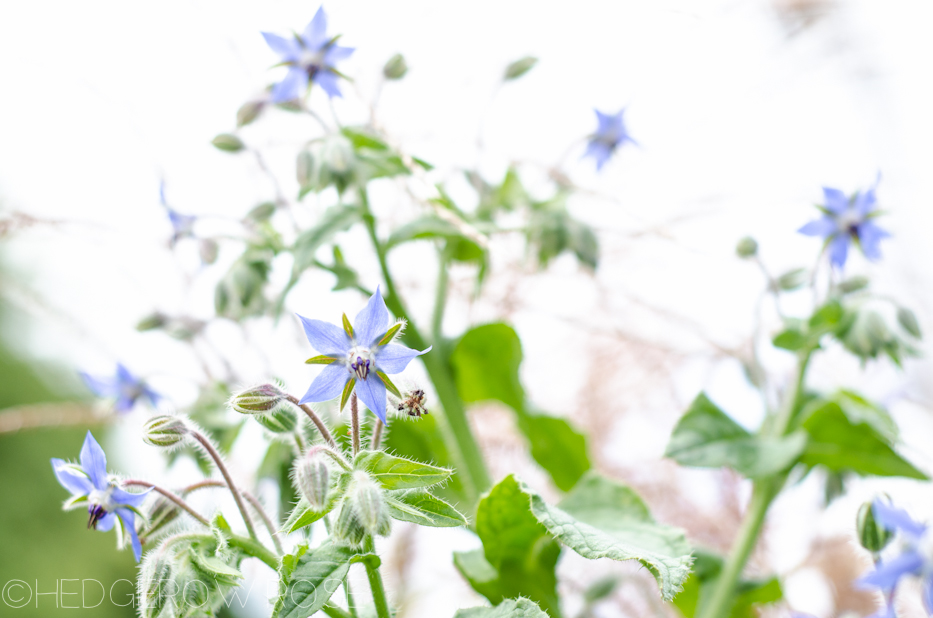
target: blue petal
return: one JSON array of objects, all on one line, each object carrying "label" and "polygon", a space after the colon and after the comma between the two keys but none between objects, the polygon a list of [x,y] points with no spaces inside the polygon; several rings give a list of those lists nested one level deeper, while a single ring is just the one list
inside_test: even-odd
[{"label": "blue petal", "polygon": [[107,476],[107,465],[105,453],[89,431],[88,430],[80,455],[81,467],[88,476],[96,489],[104,490],[108,487]]},{"label": "blue petal", "polygon": [[857,232],[861,248],[865,256],[871,260],[876,260],[881,259],[880,244],[881,239],[891,236],[888,232],[879,227],[872,221],[869,220],[858,225]]},{"label": "blue petal", "polygon": [[315,74],[313,82],[318,85],[327,93],[330,98],[342,98],[342,94],[339,88],[338,81],[338,77],[330,71],[326,70],[323,70]]},{"label": "blue petal", "polygon": [[349,352],[351,345],[350,338],[343,329],[332,324],[319,320],[309,319],[297,314],[300,319],[307,338],[314,349],[324,355],[339,357],[345,357]]},{"label": "blue petal", "polygon": [[597,130],[597,134],[604,134],[608,132],[612,129],[614,122],[614,116],[602,112],[598,110],[594,110],[597,116],[598,125]]},{"label": "blue petal", "polygon": [[126,413],[132,410],[136,401],[136,397],[125,393],[118,397],[114,405],[114,410],[119,413]]},{"label": "blue petal", "polygon": [[889,591],[894,589],[902,576],[916,573],[922,569],[924,562],[923,557],[915,551],[909,551],[889,561],[880,563],[875,570],[868,573],[856,582],[859,588],[876,587],[884,591]]},{"label": "blue petal", "polygon": [[806,224],[797,231],[800,233],[809,236],[819,236],[825,238],[839,231],[837,222],[831,217],[825,216],[821,218],[810,222]]},{"label": "blue petal", "polygon": [[52,458],[51,463],[55,474],[60,484],[71,492],[72,494],[77,496],[89,494],[94,488],[87,477],[73,470],[65,461],[56,458]]},{"label": "blue petal", "polygon": [[322,6],[320,7],[304,30],[302,35],[305,45],[311,50],[316,51],[325,45],[328,41],[326,33],[327,29],[327,18]]},{"label": "blue petal", "polygon": [[328,66],[332,66],[338,62],[344,60],[352,55],[355,50],[355,48],[337,46],[338,45],[333,45],[326,52],[323,59],[324,64]]},{"label": "blue petal", "polygon": [[374,374],[370,374],[368,378],[363,380],[357,380],[356,387],[356,392],[359,398],[366,406],[371,411],[384,423],[386,423],[386,407],[387,403],[386,388],[383,382]]},{"label": "blue petal", "polygon": [[278,83],[274,87],[271,94],[271,98],[274,103],[281,103],[294,100],[300,98],[302,89],[307,86],[307,73],[299,67],[292,66],[289,70],[285,77]]},{"label": "blue petal", "polygon": [[388,330],[390,317],[379,287],[362,310],[355,316],[354,325],[355,340],[361,345],[370,348],[379,342]]},{"label": "blue petal", "polygon": [[292,39],[283,37],[276,34],[265,32],[261,33],[269,47],[285,61],[296,61],[300,53],[299,44]]},{"label": "blue petal", "polygon": [[123,522],[126,530],[130,536],[135,559],[137,563],[140,561],[142,549],[135,527],[134,518],[134,513],[128,509],[118,508],[115,511]]},{"label": "blue petal", "polygon": [[102,532],[106,532],[110,531],[113,527],[115,523],[116,518],[114,513],[106,513],[102,518],[98,520],[95,526],[95,530]]},{"label": "blue petal", "polygon": [[137,508],[141,506],[148,496],[152,488],[148,488],[144,492],[138,493],[131,493],[115,487],[111,495],[115,503],[121,505],[125,505]]},{"label": "blue petal", "polygon": [[928,613],[933,613],[933,576],[928,576],[924,582],[922,596],[926,609]]},{"label": "blue petal", "polygon": [[849,208],[849,198],[840,190],[832,188],[823,187],[824,199],[824,205],[826,209],[838,215],[842,214]]},{"label": "blue petal", "polygon": [[374,353],[377,369],[387,374],[394,374],[402,372],[414,358],[430,351],[432,347],[420,352],[402,345],[389,343],[376,349]]},{"label": "blue petal", "polygon": [[300,400],[299,404],[327,401],[340,395],[347,381],[353,376],[344,364],[338,361],[324,367],[323,371],[314,380],[306,393]]},{"label": "blue petal", "polygon": [[121,363],[117,363],[116,378],[118,384],[125,386],[135,386],[140,381]]},{"label": "blue petal", "polygon": [[596,162],[597,171],[600,171],[605,164],[611,157],[613,149],[604,142],[597,140],[591,140],[588,144],[587,149],[582,158],[589,156],[594,158]]},{"label": "blue petal", "polygon": [[81,377],[92,392],[99,397],[112,397],[116,392],[117,386],[114,380],[107,378],[96,378],[84,372],[80,372]]},{"label": "blue petal", "polygon": [[927,526],[919,523],[912,519],[904,510],[892,506],[881,500],[875,499],[872,506],[874,517],[879,524],[890,530],[898,530],[911,537],[918,539],[926,532]]},{"label": "blue petal", "polygon": [[840,233],[833,238],[830,243],[830,259],[832,264],[838,268],[842,268],[846,262],[850,237],[848,234],[842,234]]},{"label": "blue petal", "polygon": [[854,202],[854,208],[861,216],[865,216],[875,209],[876,203],[875,189],[873,187],[863,192],[859,192],[856,196]]}]

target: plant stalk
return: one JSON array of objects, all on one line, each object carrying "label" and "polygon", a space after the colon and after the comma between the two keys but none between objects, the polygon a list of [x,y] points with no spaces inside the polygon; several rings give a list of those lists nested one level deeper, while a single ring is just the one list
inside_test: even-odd
[{"label": "plant stalk", "polygon": [[211,523],[197,512],[180,497],[172,492],[147,481],[135,479],[123,480],[123,485],[132,486],[148,487],[160,494],[177,505],[202,524],[209,527]]},{"label": "plant stalk", "polygon": [[323,422],[311,408],[306,404],[301,404],[297,398],[289,394],[285,398],[293,404],[301,409],[308,417],[316,427],[327,443],[333,448],[340,450],[331,433]]},{"label": "plant stalk", "polygon": [[351,418],[352,446],[352,450],[354,457],[357,455],[360,449],[360,432],[359,417],[358,400],[355,390],[351,396],[350,400]]},{"label": "plant stalk", "polygon": [[251,517],[245,504],[241,493],[234,483],[219,453],[207,438],[197,431],[192,430],[190,435],[201,444],[215,463],[222,474],[240,512],[249,533],[250,538],[259,543]]},{"label": "plant stalk", "polygon": [[[366,569],[371,589],[376,612],[378,618],[391,618],[391,613],[389,609],[388,603],[379,568],[370,561],[364,560],[363,562]],[[372,537],[368,537],[364,548],[368,553],[374,553],[374,543]]]}]

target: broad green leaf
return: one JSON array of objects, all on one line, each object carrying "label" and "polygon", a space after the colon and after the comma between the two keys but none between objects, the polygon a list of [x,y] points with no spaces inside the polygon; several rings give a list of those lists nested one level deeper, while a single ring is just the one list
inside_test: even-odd
[{"label": "broad green leaf", "polygon": [[917,318],[913,311],[905,307],[899,307],[897,311],[897,318],[898,322],[904,330],[916,339],[922,339],[922,332]]},{"label": "broad green leaf", "polygon": [[896,423],[887,410],[852,391],[846,390],[840,390],[829,399],[838,404],[849,420],[853,423],[865,423],[869,425],[891,444],[897,441],[899,431]]},{"label": "broad green leaf", "polygon": [[451,470],[413,461],[402,457],[391,455],[383,451],[372,451],[366,450],[359,453],[354,459],[353,465],[355,469],[366,471],[385,488],[390,490],[403,489],[425,488],[443,482],[451,476]]},{"label": "broad green leaf", "polygon": [[835,471],[850,470],[861,475],[898,476],[927,480],[926,475],[896,453],[889,444],[888,439],[867,422],[852,422],[837,402],[828,402],[812,412],[802,425],[809,435],[809,441],[800,462],[810,466],[821,465]]},{"label": "broad green leaf", "polygon": [[551,260],[566,251],[572,251],[580,262],[592,269],[597,268],[599,249],[598,240],[592,228],[571,216],[566,207],[567,194],[561,192],[549,200],[532,203],[532,213],[528,220],[526,235],[529,246],[535,249],[540,267],[546,267]]},{"label": "broad green leaf", "polygon": [[391,249],[401,244],[415,240],[441,238],[453,238],[462,237],[462,232],[451,222],[440,218],[434,215],[425,215],[398,228],[391,234],[386,244],[386,249]]},{"label": "broad green leaf", "polygon": [[322,608],[345,579],[356,552],[352,549],[327,542],[317,548],[301,554],[290,573],[283,568],[280,584],[280,597],[273,611],[273,618],[307,618]]},{"label": "broad green leaf", "polygon": [[500,591],[499,572],[486,558],[482,548],[463,552],[455,551],[453,557],[455,566],[474,590],[494,603],[505,597]]},{"label": "broad green leaf", "polygon": [[682,465],[696,467],[730,467],[750,478],[765,477],[782,471],[793,465],[805,448],[806,436],[798,432],[782,438],[770,438],[754,436],[736,423],[707,398],[702,392],[694,401],[686,414],[680,419],[673,432],[665,454]]},{"label": "broad green leaf", "polygon": [[[442,428],[435,414],[416,418],[396,419],[391,423],[390,430],[384,440],[387,450],[397,455],[419,461],[427,461],[444,468],[456,468],[448,450]],[[454,504],[467,502],[459,476],[456,470],[444,485],[433,488],[431,492]]]},{"label": "broad green leaf", "polygon": [[772,343],[775,347],[791,351],[796,351],[802,349],[808,345],[809,339],[805,333],[795,328],[789,328],[784,330],[774,337]]},{"label": "broad green leaf", "polygon": [[295,241],[291,250],[294,256],[294,260],[292,272],[292,280],[296,280],[304,270],[314,264],[316,251],[337,233],[347,229],[360,220],[360,209],[353,205],[338,205],[327,210],[315,226],[303,232]]},{"label": "broad green leaf", "polygon": [[519,416],[518,423],[521,430],[529,439],[532,456],[550,475],[556,486],[563,491],[569,491],[586,472],[591,468],[585,436],[572,427],[565,419],[543,415],[526,413]]},{"label": "broad green leaf", "polygon": [[453,366],[457,388],[463,400],[468,403],[490,400],[498,400],[516,410],[524,410],[524,391],[520,383],[518,372],[522,357],[521,343],[518,336],[510,326],[502,323],[493,323],[476,327],[466,332],[457,344],[451,355],[450,361]]},{"label": "broad green leaf", "polygon": [[553,535],[582,556],[590,559],[637,560],[654,574],[664,600],[670,600],[686,580],[692,562],[691,551],[682,530],[654,523],[644,502],[630,488],[591,472],[586,475],[556,507],[548,505],[541,497],[522,485],[522,491],[531,498],[531,509],[535,516]]},{"label": "broad green leaf", "polygon": [[237,580],[243,579],[243,575],[240,571],[219,558],[206,548],[198,544],[191,547],[190,555],[196,568],[200,570],[215,580],[225,585],[237,585]]},{"label": "broad green leaf", "polygon": [[290,533],[309,525],[321,519],[335,508],[348,489],[351,478],[350,474],[340,473],[331,485],[327,498],[327,504],[320,510],[312,508],[305,498],[301,498],[290,514],[283,527],[284,531]]},{"label": "broad green leaf", "polygon": [[[723,561],[721,557],[706,551],[697,551],[693,571],[681,591],[672,602],[686,618],[694,618],[711,592],[713,585],[721,572]],[[728,618],[757,618],[759,615],[757,606],[775,603],[783,599],[783,592],[777,578],[762,580],[741,580],[736,587],[736,597]]]},{"label": "broad green leaf", "polygon": [[390,516],[398,520],[433,527],[451,527],[464,526],[468,524],[466,517],[449,504],[424,489],[413,489],[390,493],[386,498]]},{"label": "broad green leaf", "polygon": [[453,618],[548,618],[548,614],[541,610],[533,601],[523,598],[507,600],[495,607],[479,607],[459,610]]}]

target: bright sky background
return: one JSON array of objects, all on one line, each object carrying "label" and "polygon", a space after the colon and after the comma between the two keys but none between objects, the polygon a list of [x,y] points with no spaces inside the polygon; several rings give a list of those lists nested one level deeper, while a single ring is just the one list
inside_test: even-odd
[{"label": "bright sky background", "polygon": [[[746,426],[758,423],[763,410],[733,361],[714,360],[707,339],[730,348],[748,337],[761,280],[753,266],[733,258],[735,241],[748,233],[759,239],[765,260],[776,273],[814,261],[819,243],[794,231],[815,215],[823,184],[850,192],[870,185],[879,171],[883,226],[893,233],[878,265],[853,258],[850,270],[872,275],[875,287],[915,309],[926,332],[933,332],[933,242],[928,177],[933,165],[932,4],[924,1],[652,1],[402,3],[348,1],[326,5],[331,29],[358,52],[340,67],[370,101],[384,61],[402,52],[412,70],[402,82],[385,84],[376,114],[404,150],[438,165],[432,180],[455,178],[458,168],[476,162],[477,125],[485,117],[483,171],[499,179],[509,161],[549,165],[595,127],[594,107],[612,112],[626,105],[628,128],[641,147],[625,147],[600,175],[573,149],[563,169],[576,183],[610,199],[579,195],[570,205],[575,215],[602,229],[603,262],[594,280],[568,259],[557,260],[548,274],[521,281],[510,317],[522,335],[526,357],[523,371],[532,399],[552,412],[571,416],[598,353],[612,356],[619,341],[592,333],[593,326],[664,344],[687,356],[666,383],[682,407],[702,388]],[[11,243],[10,259],[39,302],[22,289],[12,291],[42,324],[22,344],[65,365],[105,373],[120,359],[182,403],[193,397],[197,364],[176,344],[132,328],[152,308],[210,315],[211,284],[236,251],[222,252],[220,266],[183,286],[178,279],[195,275],[190,245],[176,258],[165,247],[171,229],[158,202],[158,180],[165,178],[168,201],[181,212],[214,216],[203,229],[222,232],[254,205],[271,197],[270,184],[248,157],[223,154],[209,144],[215,134],[233,129],[236,108],[281,74],[268,69],[277,60],[258,32],[301,30],[319,5],[305,2],[94,2],[16,2],[0,7],[0,75],[4,89],[0,119],[0,200],[5,208],[62,223],[27,231]],[[816,385],[853,384],[890,403],[905,432],[905,454],[932,470],[929,360],[910,361],[904,374],[877,362],[862,373],[856,364],[831,353],[814,368]],[[813,533],[846,531],[857,504],[881,485],[924,518],[933,506],[931,488],[888,481],[862,484],[812,524],[817,486],[804,485],[772,518],[773,547],[800,545],[800,524]],[[302,142],[316,135],[316,125],[281,113],[241,134],[264,152],[289,194],[297,192],[292,158]],[[659,458],[677,410],[641,412],[616,425],[610,458],[626,464]],[[258,327],[250,335],[269,344],[272,369],[296,391],[306,388],[305,345],[292,324],[272,333]],[[315,296],[328,279],[318,275],[294,295],[292,308],[327,319],[356,311],[363,301],[353,292]],[[433,268],[426,276],[417,250],[399,252],[395,265],[413,296],[415,317],[429,314]],[[541,58],[537,68],[490,99],[504,65],[528,53]],[[805,582],[787,589],[797,608],[822,615],[829,611],[825,593]],[[447,330],[502,316],[503,302],[489,301],[468,312],[454,307]],[[459,588],[456,595],[426,596],[410,615],[448,615],[468,594]],[[346,99],[335,103],[336,114],[346,125],[366,119],[354,87],[344,84]],[[808,29],[787,25],[788,6],[823,6],[825,15]],[[214,344],[233,356],[246,349],[237,332],[213,331]],[[248,380],[268,377],[265,360],[240,359]],[[350,257],[373,287],[379,274],[363,253]],[[774,551],[773,564],[788,570],[802,557],[795,550]],[[514,277],[491,280],[489,296],[502,300]],[[392,197],[375,207],[392,221],[401,221]],[[316,91],[311,104],[329,119],[327,102]],[[776,352],[768,363],[786,372],[789,360]],[[308,218],[329,202],[308,197]],[[455,541],[467,549],[475,543],[466,534]],[[654,228],[665,234],[629,235]]]}]

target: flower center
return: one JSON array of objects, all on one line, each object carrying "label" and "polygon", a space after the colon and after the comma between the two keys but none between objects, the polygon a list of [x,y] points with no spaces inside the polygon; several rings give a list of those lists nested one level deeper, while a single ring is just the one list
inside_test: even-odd
[{"label": "flower center", "polygon": [[314,77],[314,75],[324,67],[324,53],[327,48],[322,48],[322,49],[315,51],[306,48],[298,60],[298,65],[302,67],[308,74],[310,77]]},{"label": "flower center", "polygon": [[350,371],[356,375],[360,380],[365,380],[371,371],[375,371],[375,359],[370,349],[359,346],[354,346],[348,354],[347,360]]},{"label": "flower center", "polygon": [[854,237],[858,237],[858,227],[862,222],[862,217],[854,209],[850,208],[836,218],[838,228]]},{"label": "flower center", "polygon": [[112,499],[113,486],[109,486],[106,490],[99,490],[95,489],[88,494],[89,511],[88,529],[96,529],[98,522],[109,512],[114,511],[115,505]]}]

